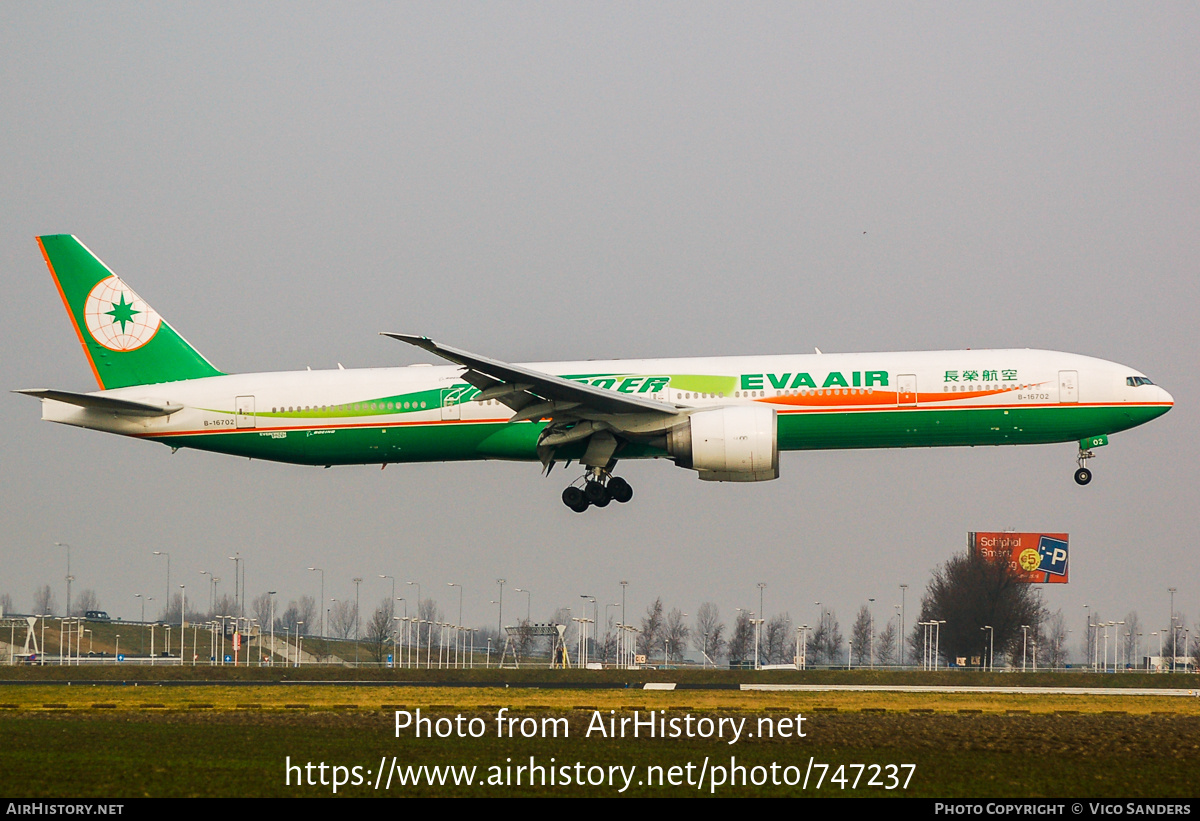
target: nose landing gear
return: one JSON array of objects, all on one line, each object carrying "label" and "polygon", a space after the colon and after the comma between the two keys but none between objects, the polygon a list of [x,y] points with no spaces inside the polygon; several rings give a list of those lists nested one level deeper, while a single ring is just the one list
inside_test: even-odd
[{"label": "nose landing gear", "polygon": [[582,513],[590,506],[605,507],[612,501],[627,503],[633,497],[633,490],[629,483],[622,478],[613,476],[606,470],[601,468],[589,468],[588,473],[583,477],[583,486],[572,485],[563,490],[562,499],[564,504],[577,513]]},{"label": "nose landing gear", "polygon": [[1075,472],[1074,477],[1076,483],[1082,486],[1089,484],[1092,479],[1092,472],[1086,466],[1086,460],[1093,458],[1095,454],[1089,450],[1084,450],[1081,448],[1078,455],[1078,468]]}]

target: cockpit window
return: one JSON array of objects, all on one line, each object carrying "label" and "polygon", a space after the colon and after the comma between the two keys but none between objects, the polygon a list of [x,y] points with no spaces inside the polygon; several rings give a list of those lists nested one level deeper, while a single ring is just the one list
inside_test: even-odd
[{"label": "cockpit window", "polygon": [[1142,376],[1131,376],[1126,379],[1127,386],[1136,387],[1143,385],[1152,385],[1153,383],[1149,378]]}]

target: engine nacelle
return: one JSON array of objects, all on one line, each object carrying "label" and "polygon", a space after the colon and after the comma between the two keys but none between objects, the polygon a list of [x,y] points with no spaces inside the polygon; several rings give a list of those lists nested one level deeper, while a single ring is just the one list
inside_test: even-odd
[{"label": "engine nacelle", "polygon": [[750,482],[776,479],[779,475],[777,417],[775,409],[759,405],[720,408],[691,414],[687,422],[669,431],[667,438],[667,450],[678,466],[697,470],[701,480]]}]

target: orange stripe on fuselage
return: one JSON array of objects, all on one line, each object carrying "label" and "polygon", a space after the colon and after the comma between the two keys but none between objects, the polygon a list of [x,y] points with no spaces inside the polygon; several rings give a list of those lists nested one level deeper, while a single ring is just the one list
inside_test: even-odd
[{"label": "orange stripe on fuselage", "polygon": [[81,330],[63,289],[53,265],[50,260],[40,237],[36,238],[44,259],[51,274],[76,333],[88,363],[101,390],[106,389],[90,351],[85,341]]},{"label": "orange stripe on fuselage", "polygon": [[[789,395],[763,398],[753,400],[760,403],[798,406],[802,409],[823,409],[835,407],[861,407],[867,409],[874,407],[897,407],[900,394],[895,390],[881,390],[872,388],[866,393],[833,394],[815,395],[811,393],[800,395]],[[911,407],[915,404],[924,406],[932,404],[974,399],[1032,389],[1044,383],[1035,383],[1015,388],[958,392],[916,393],[902,393],[906,400],[901,407]],[[834,389],[819,389],[819,390],[842,391],[861,391],[865,389]]]}]

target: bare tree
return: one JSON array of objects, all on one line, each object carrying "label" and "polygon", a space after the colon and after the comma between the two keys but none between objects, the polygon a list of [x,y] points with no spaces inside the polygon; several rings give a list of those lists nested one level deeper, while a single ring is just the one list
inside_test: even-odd
[{"label": "bare tree", "polygon": [[271,597],[269,593],[265,592],[252,599],[251,608],[251,616],[258,621],[258,623],[266,628],[271,622]]},{"label": "bare tree", "polygon": [[236,615],[237,609],[237,603],[232,595],[225,593],[215,600],[213,606],[213,612],[209,615],[213,617],[222,616],[232,616]]},{"label": "bare tree", "polygon": [[523,659],[527,659],[533,651],[536,643],[536,638],[533,633],[532,623],[528,619],[523,619],[518,622],[515,632],[512,636],[514,651],[517,657],[518,662]]},{"label": "bare tree", "polygon": [[57,606],[51,587],[47,584],[39,588],[36,588],[34,594],[33,614],[52,616],[56,614]]},{"label": "bare tree", "polygon": [[[168,624],[178,624],[181,620],[184,603],[183,598],[183,591],[173,593],[168,607],[166,607],[161,615],[160,620]],[[188,611],[186,617],[187,621],[197,621],[203,619],[203,614],[194,609]]]},{"label": "bare tree", "polygon": [[1081,643],[1081,650],[1086,665],[1090,666],[1097,657],[1096,653],[1098,633],[1094,626],[1101,622],[1099,615],[1094,609],[1088,613],[1088,622]]},{"label": "bare tree", "polygon": [[889,619],[886,627],[878,633],[875,644],[876,660],[881,665],[893,664],[897,659],[897,626],[894,620]]},{"label": "bare tree", "polygon": [[1045,634],[1042,644],[1046,652],[1042,663],[1053,669],[1060,669],[1065,668],[1069,653],[1066,642],[1066,638],[1068,633],[1065,616],[1060,609],[1050,616],[1046,623]]},{"label": "bare tree", "polygon": [[299,600],[297,607],[297,619],[301,624],[301,632],[307,635],[314,635],[320,632],[320,615],[315,597],[308,595],[303,595]]},{"label": "bare tree", "polygon": [[687,639],[690,631],[679,608],[673,608],[668,615],[664,629],[664,636],[668,659],[675,662],[682,661],[687,645]]},{"label": "bare tree", "polygon": [[822,612],[820,620],[811,633],[807,645],[807,655],[817,664],[823,663],[831,665],[839,664],[841,660],[841,648],[844,642],[836,615],[834,610],[826,608]]},{"label": "bare tree", "polygon": [[426,598],[417,602],[417,618],[420,620],[417,625],[417,643],[420,647],[423,641],[427,647],[436,623],[443,621],[443,616],[434,599]]},{"label": "bare tree", "polygon": [[345,600],[334,601],[330,613],[330,631],[334,637],[345,640],[352,637],[358,620],[358,613],[354,602]]},{"label": "bare tree", "polygon": [[1197,622],[1195,634],[1192,639],[1190,653],[1194,669],[1200,670],[1200,622]]},{"label": "bare tree", "polygon": [[6,616],[11,615],[14,611],[13,599],[10,594],[6,593],[0,596],[0,616]]},{"label": "bare tree", "polygon": [[661,635],[664,627],[663,618],[663,604],[660,596],[655,602],[647,607],[646,615],[641,619],[641,630],[637,638],[636,644],[638,651],[649,659],[656,648],[662,646]]},{"label": "bare tree", "polygon": [[295,630],[299,622],[303,621],[300,617],[298,606],[296,600],[291,600],[283,611],[278,613],[275,622],[275,628],[278,633],[290,633]]},{"label": "bare tree", "polygon": [[713,663],[724,655],[725,645],[724,631],[725,627],[720,618],[719,610],[715,604],[710,602],[704,602],[697,611],[696,622],[692,634],[692,642],[694,649],[701,651]]},{"label": "bare tree", "polygon": [[97,595],[94,589],[89,588],[83,591],[77,596],[73,602],[73,609],[76,615],[83,615],[90,611],[94,611],[102,609]]},{"label": "bare tree", "polygon": [[1130,611],[1124,618],[1124,624],[1119,627],[1121,631],[1121,645],[1123,649],[1123,657],[1127,665],[1131,665],[1135,668],[1139,666],[1140,661],[1137,657],[1139,646],[1139,634],[1142,629],[1137,611]]},{"label": "bare tree", "polygon": [[851,636],[852,652],[855,664],[864,665],[870,661],[872,617],[867,605],[861,606],[852,629]]},{"label": "bare tree", "polygon": [[754,642],[753,626],[746,610],[740,610],[734,624],[733,631],[727,646],[727,653],[731,665],[742,665],[753,660]]},{"label": "bare tree", "polygon": [[765,658],[765,663],[775,664],[788,663],[793,660],[795,646],[792,635],[792,621],[788,613],[777,615],[764,624],[765,630],[761,639],[763,645],[761,649]]},{"label": "bare tree", "polygon": [[376,661],[382,662],[390,649],[388,646],[392,640],[394,604],[390,597],[385,597],[374,611],[367,626],[366,637],[369,649]]}]

